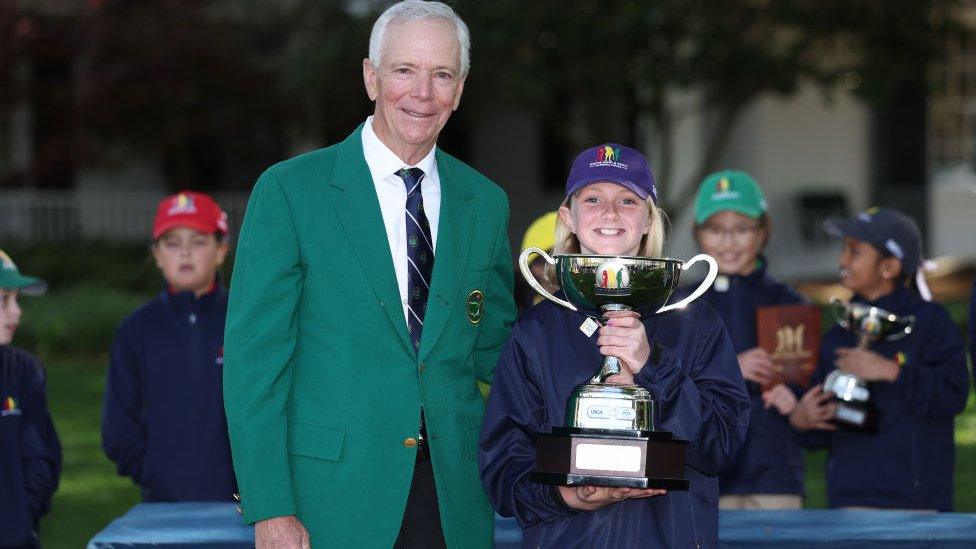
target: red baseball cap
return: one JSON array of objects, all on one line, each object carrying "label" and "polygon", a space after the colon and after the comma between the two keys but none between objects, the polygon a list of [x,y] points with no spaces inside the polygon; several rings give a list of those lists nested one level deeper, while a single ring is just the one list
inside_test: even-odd
[{"label": "red baseball cap", "polygon": [[227,215],[211,197],[205,194],[193,191],[183,191],[164,199],[159,203],[153,225],[153,240],[157,239],[169,229],[180,227],[188,228],[209,234],[216,233],[226,234],[228,230]]}]

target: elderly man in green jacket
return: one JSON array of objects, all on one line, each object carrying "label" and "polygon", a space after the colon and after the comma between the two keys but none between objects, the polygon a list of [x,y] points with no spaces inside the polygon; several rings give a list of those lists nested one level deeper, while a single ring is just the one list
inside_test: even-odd
[{"label": "elderly man in green jacket", "polygon": [[257,547],[491,547],[493,516],[477,474],[477,446],[484,405],[476,381],[488,382],[514,317],[513,280],[507,232],[508,205],[505,193],[481,174],[435,147],[439,133],[459,103],[469,66],[469,37],[466,25],[444,3],[410,0],[393,5],[375,22],[363,69],[366,91],[375,104],[374,114],[341,143],[276,164],[261,175],[250,199],[240,237],[231,289],[225,341],[224,399],[245,521],[254,523]]}]

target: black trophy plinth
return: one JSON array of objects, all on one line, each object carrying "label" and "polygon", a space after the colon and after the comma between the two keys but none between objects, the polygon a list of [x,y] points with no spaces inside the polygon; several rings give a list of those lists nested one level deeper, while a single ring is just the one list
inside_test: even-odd
[{"label": "black trophy plinth", "polygon": [[674,438],[670,432],[566,427],[554,427],[551,433],[540,433],[536,440],[536,467],[530,477],[532,481],[554,485],[578,486],[585,485],[610,487],[657,488],[672,490],[687,490],[690,484],[684,477],[684,458],[687,441]]}]

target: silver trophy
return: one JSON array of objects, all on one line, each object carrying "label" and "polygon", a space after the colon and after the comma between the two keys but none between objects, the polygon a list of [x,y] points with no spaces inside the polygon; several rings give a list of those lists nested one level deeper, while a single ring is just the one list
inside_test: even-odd
[{"label": "silver trophy", "polygon": [[[830,307],[838,324],[858,337],[857,348],[866,349],[874,342],[898,340],[912,333],[915,320],[914,316],[899,316],[877,307],[859,303],[846,303],[835,297],[830,300]],[[833,421],[843,426],[859,430],[873,430],[876,426],[877,412],[870,400],[870,390],[866,382],[855,375],[836,368],[826,378],[823,385],[824,391],[834,393],[838,407]]]},{"label": "silver trophy", "polygon": [[[549,484],[647,487],[687,489],[687,481],[683,478],[685,441],[674,439],[669,432],[656,430],[656,405],[647,389],[634,385],[607,383],[607,379],[622,371],[619,357],[607,356],[589,381],[575,388],[568,401],[564,427],[554,427],[552,433],[541,433],[537,439],[537,464],[532,479]],[[683,308],[707,291],[717,275],[717,265],[714,259],[704,254],[696,255],[688,263],[673,259],[598,255],[560,254],[553,257],[534,246],[523,251],[519,258],[519,267],[527,282],[544,297],[566,308],[588,314],[594,330],[601,322],[595,317],[606,311],[635,310],[644,316]],[[709,263],[709,273],[695,291],[678,303],[666,305],[678,283],[681,272],[701,261]],[[558,282],[568,299],[560,299],[544,289],[530,272],[528,258],[537,253],[554,267]]]}]

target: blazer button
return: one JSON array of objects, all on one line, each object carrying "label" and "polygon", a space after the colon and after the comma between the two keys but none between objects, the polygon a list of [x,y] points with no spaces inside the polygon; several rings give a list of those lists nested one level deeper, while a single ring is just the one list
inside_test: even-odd
[{"label": "blazer button", "polygon": [[418,443],[416,439],[412,437],[407,437],[403,442],[404,446],[409,448],[416,447]]},{"label": "blazer button", "polygon": [[423,363],[422,362],[419,366],[419,371],[421,374],[424,373],[425,369],[425,364]]}]

